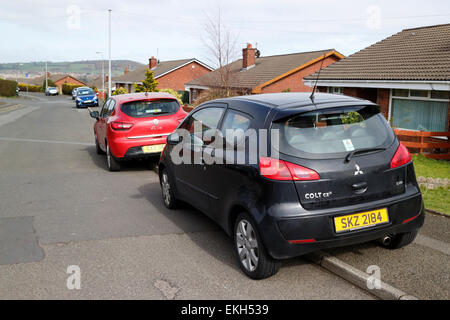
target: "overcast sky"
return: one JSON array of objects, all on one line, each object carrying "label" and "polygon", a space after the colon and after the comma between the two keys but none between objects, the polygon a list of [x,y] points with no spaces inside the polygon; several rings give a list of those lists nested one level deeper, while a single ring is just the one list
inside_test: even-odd
[{"label": "overcast sky", "polygon": [[0,9],[0,27],[1,33],[0,62],[63,61],[98,59],[97,51],[102,51],[107,59],[107,35],[108,9],[112,9],[112,59],[129,59],[147,64],[149,56],[158,55],[159,60],[169,60],[195,57],[206,62],[209,56],[202,39],[205,16],[217,17],[220,8],[223,24],[227,26],[236,34],[238,46],[243,47],[247,42],[256,43],[263,56],[333,48],[345,55],[351,54],[404,29],[437,24],[450,23],[450,0],[371,1],[301,0],[199,0],[167,0],[161,1],[145,0],[72,0],[68,1],[42,0],[3,0]]}]

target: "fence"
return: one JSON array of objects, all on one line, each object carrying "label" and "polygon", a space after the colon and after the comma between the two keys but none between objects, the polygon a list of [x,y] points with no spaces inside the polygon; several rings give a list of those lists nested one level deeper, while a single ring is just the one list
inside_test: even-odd
[{"label": "fence", "polygon": [[[436,159],[443,159],[450,160],[450,144],[448,138],[450,136],[450,132],[438,132],[416,131],[394,129],[394,131],[399,138],[402,143],[407,147],[412,154],[420,153],[426,157]],[[437,138],[438,137],[447,137],[447,139]]]}]

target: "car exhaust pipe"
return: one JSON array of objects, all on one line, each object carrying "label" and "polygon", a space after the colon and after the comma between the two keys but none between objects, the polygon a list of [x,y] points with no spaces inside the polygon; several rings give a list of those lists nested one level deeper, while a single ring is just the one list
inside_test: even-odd
[{"label": "car exhaust pipe", "polygon": [[383,236],[385,237],[381,238],[381,243],[385,246],[389,246],[391,244],[392,240],[393,239],[389,236]]}]

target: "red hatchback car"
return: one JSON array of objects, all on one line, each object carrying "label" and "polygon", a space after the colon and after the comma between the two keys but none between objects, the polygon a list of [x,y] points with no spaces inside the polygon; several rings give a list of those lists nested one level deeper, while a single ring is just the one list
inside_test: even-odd
[{"label": "red hatchback car", "polygon": [[164,148],[166,141],[166,137],[174,131],[187,114],[181,107],[176,98],[172,95],[164,93],[136,93],[113,96],[106,101],[100,111],[91,111],[90,116],[96,119],[94,130],[96,149],[98,154],[106,154],[109,171],[120,171],[120,161],[135,158],[145,158],[158,156]]}]

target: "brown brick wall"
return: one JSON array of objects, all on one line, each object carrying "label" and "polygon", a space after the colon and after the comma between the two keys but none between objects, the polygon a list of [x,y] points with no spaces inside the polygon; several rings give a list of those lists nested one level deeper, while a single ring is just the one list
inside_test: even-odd
[{"label": "brown brick wall", "polygon": [[[275,82],[267,86],[262,89],[262,93],[273,93],[280,92],[284,90],[289,89],[293,92],[311,92],[312,88],[304,84],[303,78],[319,70],[321,65],[321,61],[319,61],[301,70]],[[322,68],[324,68],[329,65],[339,60],[336,56],[330,56],[324,60]]]},{"label": "brown brick wall", "polygon": [[185,83],[189,82],[194,79],[207,74],[210,70],[199,64],[195,62],[191,62],[191,63],[176,70],[164,76],[157,79],[158,83],[158,89],[173,89],[179,91],[185,91]]},{"label": "brown brick wall", "polygon": [[381,111],[385,117],[387,120],[389,116],[389,109],[390,93],[390,89],[377,89],[377,99],[376,103],[381,107]]}]

